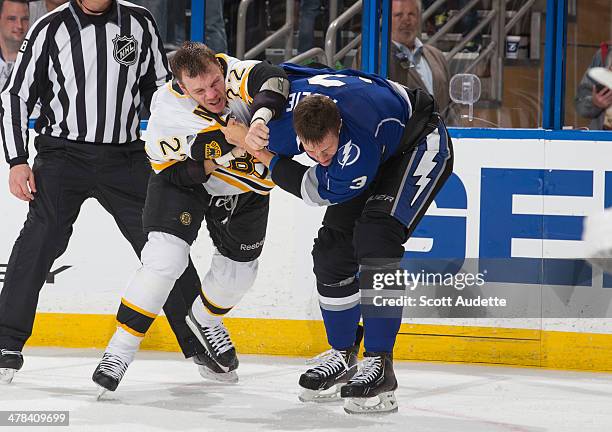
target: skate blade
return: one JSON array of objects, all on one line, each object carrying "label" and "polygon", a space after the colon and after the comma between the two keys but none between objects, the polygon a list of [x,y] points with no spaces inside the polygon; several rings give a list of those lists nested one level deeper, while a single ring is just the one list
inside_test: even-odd
[{"label": "skate blade", "polygon": [[99,401],[103,400],[103,396],[108,392],[108,389],[98,385],[98,390],[96,400]]},{"label": "skate blade", "polygon": [[317,403],[328,403],[339,402],[342,400],[340,396],[340,391],[341,385],[335,385],[325,390],[320,390],[302,389],[301,393],[298,396],[298,398],[301,402],[308,403],[312,402]]},{"label": "skate blade", "polygon": [[7,368],[0,368],[0,384],[10,384],[12,381],[14,377],[16,371],[15,369]]},{"label": "skate blade", "polygon": [[219,382],[233,384],[238,383],[239,379],[236,371],[232,371],[224,373],[217,373],[202,365],[198,365],[198,369],[201,376],[206,379]]},{"label": "skate blade", "polygon": [[345,398],[344,411],[349,414],[390,414],[398,411],[397,401],[393,391],[389,391],[370,398]]}]

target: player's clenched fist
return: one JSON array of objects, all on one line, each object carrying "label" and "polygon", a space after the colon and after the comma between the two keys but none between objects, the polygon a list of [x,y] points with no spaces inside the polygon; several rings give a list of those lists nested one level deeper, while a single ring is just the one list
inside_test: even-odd
[{"label": "player's clenched fist", "polygon": [[252,123],[245,138],[245,145],[247,149],[250,149],[255,151],[260,150],[268,146],[269,138],[269,129],[265,123],[261,120],[257,120]]},{"label": "player's clenched fist", "polygon": [[224,135],[227,142],[233,145],[243,147],[245,142],[245,139],[249,130],[247,126],[239,122],[232,118],[228,120],[227,126],[221,128],[221,130]]}]

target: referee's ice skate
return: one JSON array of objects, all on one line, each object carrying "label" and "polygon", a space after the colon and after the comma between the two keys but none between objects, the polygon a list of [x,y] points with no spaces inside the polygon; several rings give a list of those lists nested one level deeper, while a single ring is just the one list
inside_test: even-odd
[{"label": "referee's ice skate", "polygon": [[360,365],[360,369],[358,373],[350,379],[348,383],[341,388],[341,397],[345,400],[344,409],[348,414],[372,414],[397,412],[398,407],[394,392],[397,388],[397,381],[393,369],[392,353],[378,353],[366,352],[364,355],[365,359]]},{"label": "referee's ice skate", "polygon": [[124,375],[127,369],[129,364],[123,360],[120,356],[106,352],[105,352],[102,359],[96,368],[91,379],[99,386],[98,399],[99,399],[108,391],[115,391]]},{"label": "referee's ice skate", "polygon": [[20,351],[13,351],[2,349],[0,351],[0,384],[7,384],[11,383],[13,379],[16,372],[22,368],[23,364],[23,357]]},{"label": "referee's ice skate", "polygon": [[199,354],[194,357],[194,361],[198,366],[200,374],[202,377],[224,382],[238,382],[238,377],[236,370],[239,364],[235,348],[223,323],[221,322],[214,326],[208,327],[204,327],[199,324],[190,310],[186,318],[186,323],[198,339],[207,350],[206,354]]}]

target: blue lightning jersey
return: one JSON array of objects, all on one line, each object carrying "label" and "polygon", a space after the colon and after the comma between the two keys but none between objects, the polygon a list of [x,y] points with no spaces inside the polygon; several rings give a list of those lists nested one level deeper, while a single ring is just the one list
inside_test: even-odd
[{"label": "blue lightning jersey", "polygon": [[346,201],[362,193],[375,178],[381,164],[394,154],[399,147],[406,123],[411,115],[411,103],[403,87],[378,76],[352,70],[315,69],[291,64],[283,64],[291,84],[286,110],[280,119],[270,122],[270,134],[269,149],[280,156],[290,157],[304,152],[292,126],[292,111],[302,98],[311,94],[322,94],[334,100],[340,112],[342,121],[338,150],[329,166],[316,165],[308,169],[302,178],[301,198],[310,205],[328,205]]}]

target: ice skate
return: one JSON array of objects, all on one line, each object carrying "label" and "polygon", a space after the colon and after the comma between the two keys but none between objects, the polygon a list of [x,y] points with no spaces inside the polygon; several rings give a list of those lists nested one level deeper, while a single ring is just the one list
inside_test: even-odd
[{"label": "ice skate", "polygon": [[119,356],[106,352],[93,373],[92,380],[99,386],[99,390],[97,398],[99,400],[108,391],[115,391],[124,375],[129,365]]},{"label": "ice skate", "polygon": [[398,407],[394,392],[397,388],[397,381],[394,374],[392,357],[392,353],[378,353],[366,352],[364,355],[365,359],[360,366],[359,372],[352,377],[346,385],[341,388],[341,396],[344,400],[344,410],[350,414],[377,414],[397,412]]},{"label": "ice skate", "polygon": [[14,351],[2,349],[0,351],[0,384],[10,384],[12,381],[16,372],[22,368],[23,364],[23,357],[20,351]]},{"label": "ice skate", "polygon": [[361,325],[358,329],[356,341],[354,346],[345,350],[338,350],[332,349],[323,353],[312,359],[309,363],[314,363],[318,365],[308,370],[300,376],[299,383],[302,390],[298,397],[301,402],[331,402],[340,400],[340,389],[357,371],[357,356],[363,333]]},{"label": "ice skate", "polygon": [[235,370],[232,370],[228,372],[224,371],[221,366],[206,352],[196,354],[193,358],[194,363],[198,366],[198,371],[203,378],[224,383],[238,383],[238,376]]},{"label": "ice skate", "polygon": [[235,348],[224,325],[221,321],[217,325],[210,327],[202,327],[196,320],[190,310],[186,318],[186,323],[208,352],[199,354],[194,357],[194,362],[198,365],[200,373],[204,378],[209,378],[217,381],[228,382],[238,382],[238,377],[235,371],[239,364]]}]

